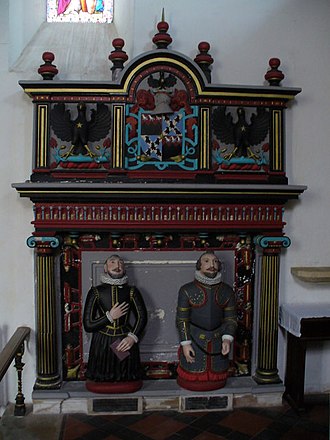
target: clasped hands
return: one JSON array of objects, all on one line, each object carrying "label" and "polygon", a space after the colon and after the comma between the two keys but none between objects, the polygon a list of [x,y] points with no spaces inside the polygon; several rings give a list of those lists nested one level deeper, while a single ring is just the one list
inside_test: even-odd
[{"label": "clasped hands", "polygon": [[[121,303],[121,305],[118,301],[111,309],[110,311],[110,315],[113,320],[115,320],[126,314],[129,310],[129,304],[125,302]],[[116,348],[119,351],[123,352],[127,351],[132,347],[135,342],[133,338],[130,336],[126,336],[118,345]]]},{"label": "clasped hands", "polygon": [[[187,344],[182,346],[183,353],[185,358],[188,363],[194,363],[195,361],[195,352],[191,344]],[[222,348],[221,352],[224,356],[228,354],[230,350],[231,343],[229,339],[224,339],[222,342]]]}]

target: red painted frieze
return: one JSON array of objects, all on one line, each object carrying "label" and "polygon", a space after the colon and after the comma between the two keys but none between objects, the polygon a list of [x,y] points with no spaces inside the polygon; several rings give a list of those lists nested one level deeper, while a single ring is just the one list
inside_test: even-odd
[{"label": "red painted frieze", "polygon": [[153,226],[183,228],[207,227],[212,228],[250,228],[255,226],[283,228],[282,205],[233,204],[195,204],[191,205],[185,204],[157,204],[147,205],[118,203],[114,204],[74,204],[36,203],[35,208],[35,218],[34,222],[35,227],[64,228],[68,226],[72,228],[96,228],[104,229],[115,226],[127,229],[139,229]]}]

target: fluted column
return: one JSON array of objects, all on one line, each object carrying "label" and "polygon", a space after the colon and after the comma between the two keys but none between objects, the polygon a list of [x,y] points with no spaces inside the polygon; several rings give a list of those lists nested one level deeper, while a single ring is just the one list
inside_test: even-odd
[{"label": "fluted column", "polygon": [[61,383],[58,361],[58,350],[56,324],[56,302],[55,279],[55,252],[59,245],[59,240],[55,237],[30,237],[27,241],[28,246],[36,249],[36,274],[37,278],[36,283],[37,325],[36,333],[37,349],[37,377],[35,385],[35,389],[55,389],[59,387]]},{"label": "fluted column", "polygon": [[280,253],[282,247],[288,247],[291,243],[289,238],[281,236],[277,237],[257,236],[254,241],[262,250],[261,274],[258,333],[258,346],[257,367],[254,378],[257,383],[264,384],[278,383],[282,381],[278,375],[277,362],[278,328],[278,319],[279,303],[278,305],[279,291]]}]

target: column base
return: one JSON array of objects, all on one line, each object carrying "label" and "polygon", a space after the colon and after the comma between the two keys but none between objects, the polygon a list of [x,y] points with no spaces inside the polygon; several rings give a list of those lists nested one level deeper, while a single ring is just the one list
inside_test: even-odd
[{"label": "column base", "polygon": [[61,388],[62,382],[61,378],[57,374],[56,376],[48,377],[39,377],[37,378],[34,386],[34,390],[40,390],[57,389]]},{"label": "column base", "polygon": [[282,381],[279,376],[278,374],[278,370],[265,370],[257,369],[253,378],[255,382],[262,385],[263,384],[277,384],[282,383]]}]

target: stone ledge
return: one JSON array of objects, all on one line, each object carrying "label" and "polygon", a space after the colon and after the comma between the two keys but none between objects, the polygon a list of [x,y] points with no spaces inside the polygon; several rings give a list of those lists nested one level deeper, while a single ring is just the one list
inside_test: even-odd
[{"label": "stone ledge", "polygon": [[[216,399],[227,398],[228,402],[224,410],[232,410],[233,408],[274,406],[281,405],[284,388],[284,384],[264,385],[259,385],[254,382],[251,377],[242,377],[240,378],[229,378],[226,387],[218,390],[197,393],[182,389],[177,384],[175,380],[146,381],[141,390],[135,393],[118,395],[98,394],[87,391],[83,382],[70,382],[64,383],[61,390],[35,390],[32,395],[33,401],[33,413],[38,414],[56,414],[75,413],[96,414],[93,410],[93,402],[97,399],[114,400],[123,399],[136,399],[140,402],[135,412],[129,409],[113,413],[137,414],[152,410],[157,411],[172,410],[182,412],[187,411],[185,402],[192,398],[200,398],[209,399],[211,403]],[[210,410],[196,407],[195,411]],[[98,414],[112,414],[106,411]],[[221,408],[214,408],[215,411]]]},{"label": "stone ledge", "polygon": [[330,283],[330,267],[292,267],[291,270],[292,275],[302,281],[312,283]]}]

